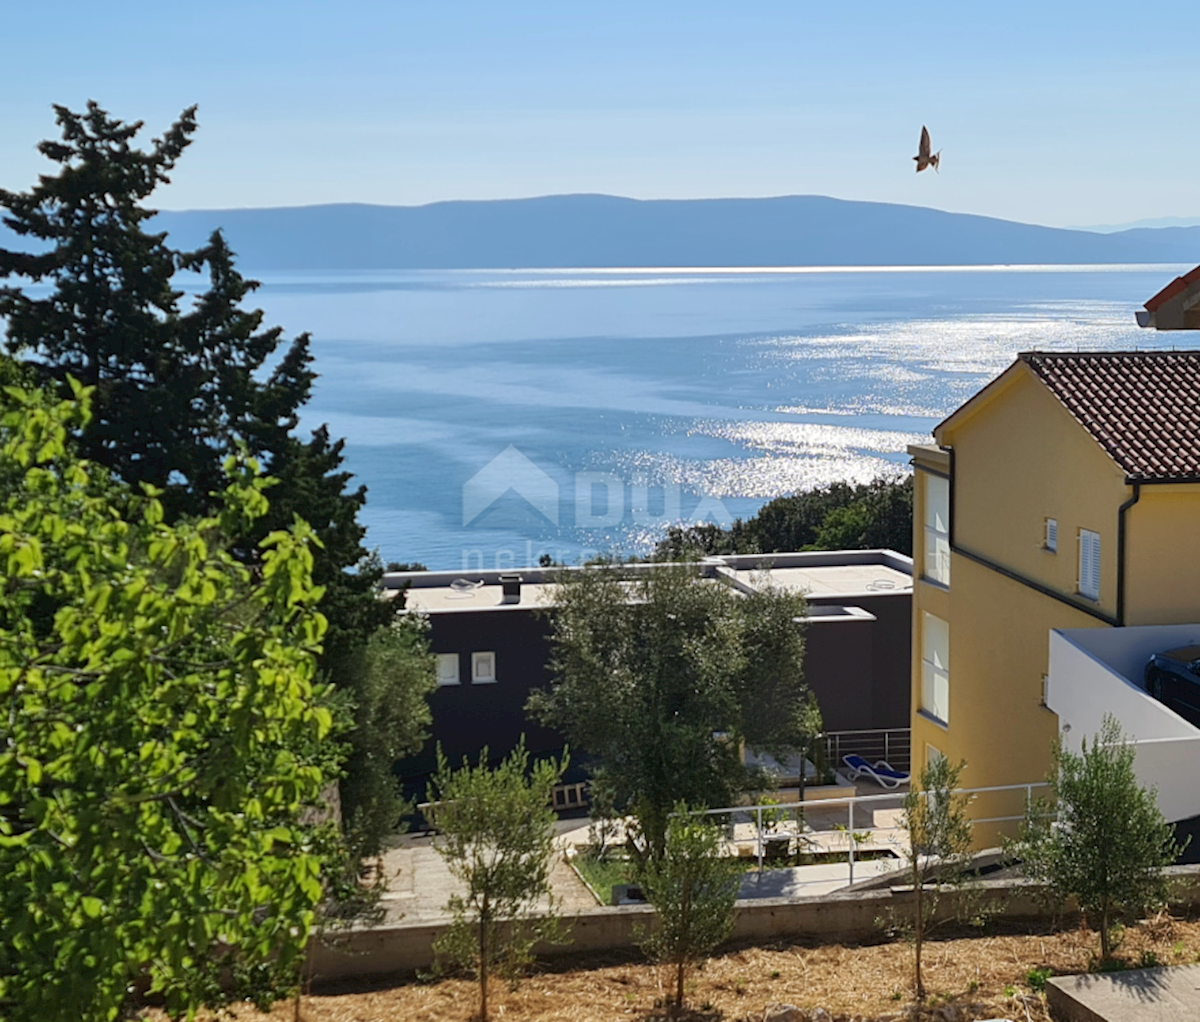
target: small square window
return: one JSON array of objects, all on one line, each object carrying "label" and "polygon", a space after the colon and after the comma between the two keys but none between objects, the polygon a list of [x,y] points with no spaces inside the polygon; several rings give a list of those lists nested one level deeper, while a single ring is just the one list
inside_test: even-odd
[{"label": "small square window", "polygon": [[937,748],[931,744],[926,743],[925,750],[925,765],[931,768],[946,758],[944,754]]},{"label": "small square window", "polygon": [[1050,552],[1057,552],[1057,523],[1056,519],[1047,517],[1044,521],[1044,549]]},{"label": "small square window", "polygon": [[437,654],[437,682],[439,686],[456,685],[460,684],[459,665],[459,656],[456,652],[448,654]]},{"label": "small square window", "polygon": [[472,656],[472,683],[476,684],[485,683],[492,683],[496,681],[495,660],[495,652],[474,652]]}]

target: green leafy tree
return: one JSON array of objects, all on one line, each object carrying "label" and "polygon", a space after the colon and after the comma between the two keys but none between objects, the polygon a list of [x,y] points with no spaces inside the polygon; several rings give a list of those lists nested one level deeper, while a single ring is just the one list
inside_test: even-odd
[{"label": "green leafy tree", "polygon": [[808,697],[802,678],[804,638],[796,620],[806,612],[802,596],[765,587],[746,597],[681,565],[629,572],[610,566],[563,573],[556,587],[552,620],[552,688],[531,695],[529,710],[590,756],[594,785],[621,815],[635,814],[650,855],[662,855],[669,815],[677,801],[698,807],[728,805],[742,792],[759,789],[765,780],[742,765],[743,743],[783,759],[802,745]]},{"label": "green leafy tree", "polygon": [[315,538],[302,520],[267,537],[253,571],[231,555],[228,548],[267,511],[266,482],[249,463],[229,463],[229,481],[214,515],[168,525],[156,493],[138,496],[68,450],[68,438],[88,416],[90,393],[71,380],[75,400],[58,401],[43,392],[4,387],[0,399],[0,698],[5,708],[0,734],[0,1019],[89,1022],[127,1017],[136,995],[160,999],[173,1018],[242,994],[265,1003],[292,983],[322,889],[322,861],[299,817],[314,805],[325,783],[321,765],[332,716],[320,705],[314,679],[324,624],[310,575]]},{"label": "green leafy tree", "polygon": [[539,941],[558,941],[562,932],[549,882],[554,849],[554,814],[550,806],[553,787],[559,782],[567,762],[541,761],[531,768],[523,740],[495,769],[488,766],[488,749],[482,749],[478,765],[452,769],[439,748],[437,769],[429,789],[430,815],[439,833],[437,849],[451,873],[464,887],[464,893],[452,895],[448,907],[454,919],[451,928],[434,943],[436,953],[475,972],[480,983],[480,1022],[488,1020],[488,982],[494,972],[514,982]]},{"label": "green leafy tree", "polygon": [[[93,388],[93,417],[76,441],[82,454],[133,487],[146,482],[158,488],[167,522],[213,511],[223,488],[223,460],[244,447],[276,481],[269,508],[240,541],[235,553],[249,564],[257,563],[262,539],[300,516],[311,524],[321,544],[314,552],[313,580],[326,591],[321,609],[329,623],[320,662],[321,673],[361,708],[375,698],[362,651],[370,636],[392,620],[393,606],[377,597],[382,568],[363,548],[364,528],[356,521],[366,494],[342,468],[343,444],[321,426],[306,440],[296,436],[300,408],[309,398],[314,380],[308,334],[285,343],[280,327],[264,328],[262,311],[242,308],[258,284],[242,276],[220,231],[196,252],[179,252],[149,226],[155,211],[145,205],[157,186],[166,182],[197,130],[194,106],[144,150],[136,145],[142,122],[123,123],[91,101],[83,113],[55,106],[62,140],[42,142],[39,150],[58,168],[24,193],[0,190],[4,223],[26,241],[25,251],[0,251],[0,310],[8,351],[63,387],[69,374]],[[342,782],[342,801],[350,816],[374,829],[357,828],[358,853],[372,854],[395,825],[378,807],[391,804],[391,782],[369,764],[389,740],[373,717],[360,711],[349,741],[354,750]],[[187,308],[174,280],[181,269],[207,275],[208,286]],[[22,281],[41,286],[32,292],[16,285]]]},{"label": "green leafy tree", "polygon": [[971,850],[971,824],[967,812],[970,796],[958,790],[963,763],[953,764],[943,756],[924,765],[919,777],[919,789],[910,790],[904,797],[900,828],[905,837],[903,857],[912,887],[912,909],[906,918],[890,920],[893,926],[906,932],[911,938],[914,950],[914,994],[919,1001],[926,996],[922,968],[922,955],[925,938],[933,926],[945,894],[952,893],[955,911],[942,914],[938,922],[976,918],[984,911],[981,899],[966,897],[971,879],[967,871]]},{"label": "green leafy tree", "polygon": [[735,902],[739,889],[740,873],[734,863],[721,859],[719,829],[703,817],[691,815],[685,803],[678,803],[668,822],[663,856],[646,861],[640,875],[643,891],[656,913],[656,926],[642,942],[642,947],[654,961],[671,965],[675,971],[675,1007],[681,1011],[684,1006],[684,981],[688,966],[701,962],[732,932]]},{"label": "green leafy tree", "polygon": [[1157,805],[1155,789],[1140,785],[1134,770],[1136,751],[1113,716],[1105,715],[1099,735],[1082,742],[1079,754],[1069,751],[1059,739],[1054,746],[1054,765],[1049,778],[1050,798],[1032,801],[1015,851],[1027,875],[1046,884],[1050,895],[1060,903],[1073,897],[1100,933],[1102,960],[1111,959],[1111,927],[1123,914],[1165,904],[1169,891],[1164,869],[1177,859],[1182,850]]},{"label": "green leafy tree", "polygon": [[853,485],[842,482],[770,500],[751,519],[736,519],[728,529],[712,524],[671,528],[655,554],[660,559],[675,560],[704,555],[782,552],[811,549],[864,549],[885,548],[911,555],[913,482],[910,475],[902,480],[879,479],[870,483]]},{"label": "green leafy tree", "polygon": [[393,768],[398,760],[421,750],[431,718],[427,696],[436,686],[436,659],[429,650],[427,620],[415,615],[407,615],[374,632],[362,650],[363,664],[355,669],[352,676],[362,680],[352,708],[354,732],[360,737],[349,749],[345,769],[359,780],[358,789],[377,793],[371,801],[359,800],[344,808],[344,823],[351,845],[369,856],[381,852],[376,836],[390,832],[411,806],[401,797],[399,779]]}]

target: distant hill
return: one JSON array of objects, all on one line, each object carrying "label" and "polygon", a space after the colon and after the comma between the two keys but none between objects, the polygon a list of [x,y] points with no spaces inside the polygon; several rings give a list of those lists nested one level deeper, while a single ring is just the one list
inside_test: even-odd
[{"label": "distant hill", "polygon": [[1117,224],[1082,225],[1069,228],[1080,230],[1107,233],[1119,232],[1139,228],[1159,228],[1200,226],[1200,217],[1161,217]]},{"label": "distant hill", "polygon": [[1044,227],[920,207],[806,196],[753,199],[639,200],[600,195],[567,195],[515,200],[457,201],[410,207],[345,204],[287,208],[177,211],[161,213],[152,224],[169,232],[176,247],[197,247],[215,227],[221,227],[246,270],[340,270],[402,268],[471,268],[852,265],[958,265],[1051,263],[1200,262],[1200,227],[1138,229],[1107,234]]}]

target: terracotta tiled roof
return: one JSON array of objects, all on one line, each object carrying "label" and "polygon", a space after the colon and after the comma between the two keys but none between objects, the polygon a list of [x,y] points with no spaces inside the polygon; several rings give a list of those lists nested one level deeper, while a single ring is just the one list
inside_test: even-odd
[{"label": "terracotta tiled roof", "polygon": [[1190,287],[1194,283],[1200,282],[1200,265],[1186,274],[1176,278],[1155,295],[1144,303],[1144,307],[1149,311],[1156,311],[1164,302]]},{"label": "terracotta tiled roof", "polygon": [[1129,476],[1140,479],[1200,479],[1200,351],[1140,351],[1134,352],[1076,353],[1025,352],[1018,355]]}]

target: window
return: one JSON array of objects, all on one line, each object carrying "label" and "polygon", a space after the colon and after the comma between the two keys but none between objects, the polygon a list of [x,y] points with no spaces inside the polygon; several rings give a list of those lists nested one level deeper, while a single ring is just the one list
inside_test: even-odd
[{"label": "window", "polygon": [[925,538],[923,575],[929,580],[949,586],[950,578],[949,495],[949,480],[927,473],[923,473],[925,491],[924,514],[924,532]]},{"label": "window", "polygon": [[1057,522],[1055,518],[1045,518],[1044,539],[1043,547],[1050,552],[1057,552]]},{"label": "window", "polygon": [[476,684],[485,683],[492,683],[496,681],[495,666],[495,654],[491,652],[474,652],[472,656],[472,683]]},{"label": "window", "polygon": [[448,654],[437,654],[437,684],[440,686],[460,684],[459,667],[459,656],[456,652]]},{"label": "window", "polygon": [[943,753],[931,744],[926,743],[925,750],[925,765],[928,767],[933,767],[945,758]]},{"label": "window", "polygon": [[943,723],[948,723],[948,691],[949,687],[948,668],[949,624],[925,611],[923,615],[922,640],[922,665],[921,708],[924,713]]},{"label": "window", "polygon": [[1079,561],[1078,590],[1079,594],[1089,599],[1098,601],[1100,597],[1100,535],[1089,530],[1079,529]]}]

